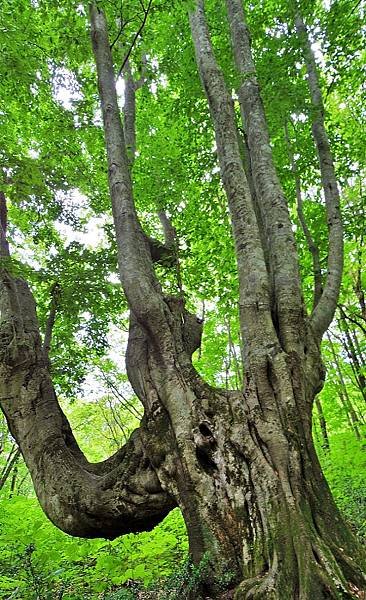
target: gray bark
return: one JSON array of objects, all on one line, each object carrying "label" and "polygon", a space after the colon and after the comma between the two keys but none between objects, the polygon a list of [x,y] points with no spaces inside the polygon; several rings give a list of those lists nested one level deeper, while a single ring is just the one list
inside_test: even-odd
[{"label": "gray bark", "polygon": [[124,96],[124,106],[123,110],[124,114],[124,127],[128,160],[131,168],[135,159],[136,149],[136,135],[135,130],[136,108],[135,94],[136,92],[136,83],[132,75],[129,61],[127,61],[124,74],[125,89]]},{"label": "gray bark", "polygon": [[321,270],[319,249],[315,242],[311,232],[306,221],[303,208],[303,201],[301,187],[301,181],[294,158],[291,146],[287,124],[285,124],[285,134],[288,147],[291,169],[292,173],[294,177],[297,203],[297,212],[300,223],[306,242],[308,249],[312,256],[314,281],[313,304],[313,310],[315,309],[321,297],[323,291],[322,274]]},{"label": "gray bark", "polygon": [[[229,205],[235,242],[240,286],[241,332],[246,349],[245,360],[246,383],[243,401],[247,421],[243,428],[242,461],[248,470],[248,479],[244,478],[244,486],[252,500],[244,521],[246,530],[243,536],[243,581],[234,594],[235,598],[260,598],[321,597],[334,578],[329,572],[338,570],[336,563],[341,557],[333,555],[333,566],[320,572],[312,551],[307,554],[307,549],[331,544],[325,531],[314,541],[309,524],[301,508],[306,494],[302,483],[308,476],[304,461],[311,472],[313,497],[307,497],[314,521],[325,496],[329,511],[334,511],[334,502],[322,486],[311,438],[310,420],[312,402],[321,378],[318,344],[304,314],[301,298],[296,254],[292,235],[285,237],[271,226],[280,224],[288,235],[291,230],[289,215],[276,176],[271,157],[264,146],[269,146],[264,113],[257,87],[246,83],[252,76],[246,64],[244,110],[248,116],[246,120],[252,171],[257,181],[254,200],[250,192],[240,160],[232,103],[213,52],[205,18],[203,0],[198,0],[189,16],[198,68],[208,102],[214,126],[222,179]],[[239,2],[227,2],[234,39],[234,52],[239,46],[238,34],[242,34],[238,18]],[[267,272],[260,230],[262,221],[267,235],[271,270]],[[256,540],[259,563],[250,549],[250,539]],[[284,545],[293,548],[292,557],[282,554]],[[264,472],[258,472],[252,462],[255,455]],[[240,49],[239,58],[252,60],[247,48],[243,55]],[[277,538],[279,518],[284,537],[281,541]],[[248,283],[253,274],[252,268],[261,276],[251,282],[250,291]],[[254,443],[247,446],[246,425]],[[260,219],[254,208],[255,200],[261,205]],[[296,524],[297,534],[287,520],[289,514]],[[276,552],[268,551],[267,542],[270,537]],[[266,467],[261,461],[255,450],[265,455]],[[261,573],[264,556],[269,570]],[[274,481],[271,468],[275,469],[279,479]],[[271,309],[271,293],[275,300],[275,310]],[[286,290],[290,272],[293,280]],[[262,209],[271,206],[271,215]],[[282,505],[277,505],[275,498],[281,498]],[[291,431],[291,443],[285,431]],[[286,517],[280,509],[286,505]],[[330,595],[338,597],[334,587]],[[297,575],[292,568],[298,563]],[[252,262],[257,255],[261,261]],[[260,513],[261,526],[257,525]],[[242,269],[245,260],[247,270]],[[249,247],[251,256],[246,254]]]},{"label": "gray bark", "polygon": [[0,191],[0,257],[4,257],[9,256],[9,245],[6,237],[7,231],[7,213],[6,198],[4,192]]},{"label": "gray bark", "polygon": [[[223,75],[214,57],[204,14],[203,2],[198,2],[196,10],[189,15],[198,68],[208,101],[215,131],[216,142],[222,180],[228,200],[235,244],[239,279],[239,301],[242,339],[245,340],[246,366],[250,369],[252,351],[267,353],[267,349],[277,338],[271,315],[271,295],[270,284],[256,216],[250,191],[240,153],[233,105],[231,97],[227,90]],[[254,328],[253,323],[257,321],[260,312],[260,327]]]},{"label": "gray bark", "polygon": [[19,279],[14,279],[2,267],[0,284],[1,336],[0,357],[0,402],[11,432],[18,443],[31,475],[40,504],[48,516],[58,527],[73,535],[89,537],[103,536],[112,538],[125,532],[138,530],[142,527],[150,527],[164,516],[176,503],[162,490],[142,445],[140,430],[135,431],[128,443],[111,458],[99,464],[92,464],[87,461],[78,446],[66,418],[59,407],[48,370],[48,362],[43,352],[33,297],[26,283]]},{"label": "gray bark", "polygon": [[[80,450],[57,403],[42,349],[33,299],[26,284],[3,269],[0,292],[2,324],[0,387],[1,405],[31,473],[38,496],[46,513],[58,526],[75,535],[113,537],[121,533],[151,527],[174,506],[180,506],[188,529],[191,556],[197,565],[205,553],[210,553],[204,592],[218,598],[221,578],[232,572],[232,592],[237,600],[252,598],[278,600],[297,597],[302,599],[351,597],[350,584],[360,591],[366,580],[355,560],[361,564],[361,551],[335,507],[314,451],[311,433],[311,410],[315,393],[321,387],[323,374],[318,343],[302,309],[293,239],[287,236],[288,216],[282,197],[273,199],[274,224],[267,215],[268,255],[273,262],[275,251],[280,253],[268,273],[260,226],[240,155],[232,102],[214,56],[205,19],[203,2],[199,0],[189,16],[198,65],[214,124],[222,179],[230,209],[239,272],[241,333],[245,349],[245,391],[218,390],[206,384],[192,366],[192,353],[199,347],[203,323],[185,309],[184,297],[164,297],[153,267],[153,256],[135,209],[126,142],[118,108],[113,69],[105,17],[94,3],[91,8],[91,30],[105,130],[110,191],[118,252],[120,278],[131,312],[126,362],[129,379],[145,410],[141,425],[121,450],[101,464],[89,464]],[[257,175],[258,190],[263,192]],[[285,266],[290,253],[290,267]]]},{"label": "gray bark", "polygon": [[343,229],[340,208],[340,199],[333,159],[324,120],[325,111],[314,54],[312,50],[307,30],[299,10],[296,10],[295,23],[307,70],[309,88],[312,106],[311,115],[313,136],[315,141],[318,154],[322,183],[326,205],[329,240],[328,255],[328,271],[326,281],[322,295],[313,312],[312,319],[312,325],[319,338],[323,335],[332,321],[337,305],[342,278],[343,264]]},{"label": "gray bark", "polygon": [[273,299],[274,304],[273,309],[279,324],[281,342],[285,350],[289,350],[298,336],[302,334],[299,330],[303,309],[296,246],[286,202],[276,171],[273,160],[267,124],[255,67],[251,52],[249,29],[245,21],[245,17],[241,0],[226,0],[234,56],[237,69],[242,78],[238,93],[244,127],[247,137],[254,183],[255,195],[264,228],[265,238],[267,240]]}]

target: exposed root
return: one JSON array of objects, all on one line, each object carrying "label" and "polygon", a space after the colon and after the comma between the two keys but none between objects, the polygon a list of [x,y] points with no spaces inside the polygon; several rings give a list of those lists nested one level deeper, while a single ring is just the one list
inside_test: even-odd
[{"label": "exposed root", "polygon": [[[309,556],[307,544],[302,547],[303,555],[295,564],[296,556],[293,561],[284,562],[280,565],[275,552],[270,570],[259,576],[241,582],[234,592],[233,600],[366,600],[366,577],[354,563],[351,558],[343,555],[342,561],[338,561],[339,557],[335,557],[329,548],[320,542],[310,545],[312,556]],[[347,570],[347,578],[343,575]],[[342,569],[346,563],[347,569]]]}]

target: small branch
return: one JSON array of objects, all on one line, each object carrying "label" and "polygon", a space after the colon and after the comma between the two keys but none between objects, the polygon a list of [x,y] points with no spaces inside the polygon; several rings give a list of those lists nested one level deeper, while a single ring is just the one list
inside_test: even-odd
[{"label": "small branch", "polygon": [[100,370],[101,376],[115,398],[119,400],[124,409],[128,411],[134,418],[141,419],[142,415],[135,407],[132,402],[123,395],[118,388],[106,374],[101,368]]},{"label": "small branch", "polygon": [[1,491],[17,462],[21,454],[19,448],[17,448],[15,452],[9,456],[8,463],[0,479],[0,491]]},{"label": "small branch", "polygon": [[51,299],[50,310],[46,325],[43,345],[42,349],[46,359],[48,360],[51,346],[52,334],[55,321],[61,293],[61,289],[57,281],[51,288]]},{"label": "small branch", "polygon": [[354,324],[363,331],[363,332],[366,336],[366,327],[359,322],[355,317],[351,317],[350,315],[346,313],[346,307],[343,305],[340,304],[337,306],[341,307],[344,312],[345,316],[345,318]]},{"label": "small branch", "polygon": [[118,73],[117,78],[118,79],[121,75],[127,62],[134,47],[145,26],[148,16],[152,3],[153,0],[149,0],[149,1],[148,5],[146,9],[144,9],[144,16],[141,24],[138,30],[135,35],[128,51],[124,59],[120,69]]},{"label": "small branch", "polygon": [[319,249],[314,240],[307,224],[303,210],[303,202],[301,188],[301,180],[296,165],[291,145],[287,124],[287,121],[285,124],[285,136],[290,160],[291,168],[295,183],[297,206],[297,212],[300,223],[307,245],[308,249],[312,256],[314,281],[313,300],[313,311],[319,302],[319,301],[323,291]]},{"label": "small branch", "polygon": [[135,20],[136,16],[135,14],[135,16],[129,19],[122,23],[119,31],[117,35],[113,41],[110,45],[110,49],[112,50],[115,45],[118,41],[124,30],[127,25]]}]

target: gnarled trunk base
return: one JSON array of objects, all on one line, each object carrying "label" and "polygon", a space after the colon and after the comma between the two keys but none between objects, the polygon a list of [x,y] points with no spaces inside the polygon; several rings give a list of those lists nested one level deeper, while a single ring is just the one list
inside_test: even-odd
[{"label": "gnarled trunk base", "polygon": [[[200,338],[188,333],[188,315],[180,304],[169,303],[176,325],[174,333],[178,359],[174,365],[164,363],[161,354],[136,320],[132,318],[127,362],[130,379],[145,406],[144,443],[161,485],[174,499],[181,509],[188,529],[191,556],[196,565],[205,557],[205,593],[216,599],[223,593],[223,587],[236,586],[233,598],[240,600],[252,598],[284,600],[289,599],[316,600],[324,598],[357,598],[358,591],[366,589],[366,579],[360,568],[363,560],[362,552],[335,505],[316,456],[311,435],[311,415],[312,399],[323,375],[317,348],[308,337],[307,359],[291,358],[279,348],[248,378],[245,392],[216,390],[204,383],[192,367],[189,356],[196,346],[187,347],[187,339]],[[311,369],[314,377],[306,374]]]}]

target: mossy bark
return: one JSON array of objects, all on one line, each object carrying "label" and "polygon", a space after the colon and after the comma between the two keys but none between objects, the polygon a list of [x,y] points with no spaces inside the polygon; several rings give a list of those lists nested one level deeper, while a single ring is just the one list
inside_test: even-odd
[{"label": "mossy bark", "polygon": [[[211,598],[220,598],[222,582],[231,579],[233,598],[270,600],[359,598],[366,585],[362,550],[340,516],[321,471],[312,443],[311,418],[314,396],[321,388],[324,376],[319,347],[321,338],[304,311],[295,243],[283,194],[277,195],[276,173],[258,185],[253,199],[241,160],[232,103],[211,48],[202,0],[198,0],[190,18],[199,71],[213,119],[223,184],[228,198],[238,265],[240,318],[245,364],[244,391],[218,390],[206,384],[192,366],[192,354],[200,344],[202,322],[186,310],[183,298],[164,297],[153,267],[152,247],[143,231],[135,209],[129,162],[117,101],[112,60],[104,14],[94,3],[91,7],[92,42],[97,66],[107,150],[109,179],[121,281],[131,312],[126,362],[129,379],[145,410],[140,427],[114,456],[100,464],[90,464],[79,449],[67,421],[57,403],[50,376],[48,356],[42,348],[34,301],[27,285],[2,268],[0,282],[1,337],[0,352],[0,380],[1,406],[30,470],[41,505],[55,524],[72,535],[111,537],[152,527],[175,506],[180,506],[187,526],[192,558],[197,565],[206,555],[208,566],[203,586]],[[262,151],[271,160],[263,131],[250,143],[253,173],[256,180],[266,169],[253,163]],[[259,128],[263,122],[256,96],[253,101]],[[271,193],[275,195],[272,213],[255,204],[271,205]]]},{"label": "mossy bark", "polygon": [[[188,530],[191,556],[197,565],[205,555],[208,561],[205,592],[220,598],[221,582],[229,577],[236,585],[234,599],[357,598],[356,592],[365,588],[366,580],[361,568],[363,559],[361,550],[335,505],[316,456],[311,435],[311,413],[312,399],[306,395],[315,389],[306,382],[307,362],[314,363],[321,360],[315,343],[301,363],[280,350],[271,356],[261,374],[256,373],[256,386],[248,373],[246,392],[225,392],[211,388],[202,381],[191,365],[181,335],[174,373],[168,373],[155,353],[153,341],[141,333],[140,340],[144,337],[145,349],[144,359],[134,360],[135,350],[132,343],[128,353],[130,378],[146,407],[152,407],[146,414],[147,447],[161,484],[175,500],[182,510]],[[267,394],[264,402],[258,390],[267,386],[272,388],[271,402]],[[178,403],[169,419],[165,407],[172,401]],[[176,390],[169,400],[165,397],[166,391]],[[322,370],[318,368],[318,386],[321,382]],[[309,336],[303,343],[311,346]],[[287,406],[283,405],[287,393]]]}]

